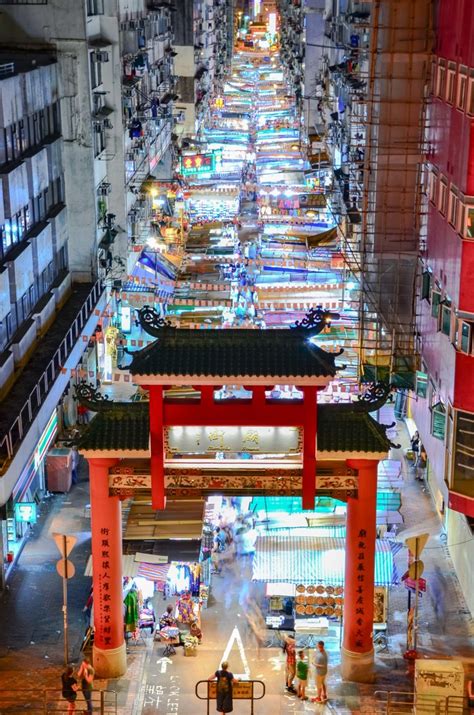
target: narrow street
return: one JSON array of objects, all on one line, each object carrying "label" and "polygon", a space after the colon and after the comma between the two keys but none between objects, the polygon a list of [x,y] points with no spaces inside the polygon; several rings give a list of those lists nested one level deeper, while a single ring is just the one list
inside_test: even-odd
[{"label": "narrow street", "polygon": [[[415,455],[408,456],[414,440],[406,419],[401,419],[395,403],[388,401],[376,416],[386,426],[393,446],[386,461],[373,449],[373,513],[378,542],[389,556],[389,575],[380,587],[385,590],[382,624],[365,611],[368,639],[371,649],[374,624],[382,626],[375,642],[375,683],[344,681],[341,674],[341,649],[343,628],[348,622],[337,599],[331,598],[334,608],[303,610],[306,616],[328,615],[312,631],[296,628],[297,603],[313,606],[318,600],[298,601],[298,581],[290,577],[286,583],[254,577],[255,551],[227,557],[223,551],[221,572],[213,573],[209,584],[205,581],[203,565],[212,554],[204,552],[195,533],[203,535],[204,488],[187,487],[173,496],[165,471],[177,467],[190,473],[212,459],[219,479],[232,478],[231,468],[249,464],[269,473],[293,461],[300,467],[305,460],[304,429],[298,421],[286,429],[300,430],[296,447],[278,451],[237,448],[200,445],[198,433],[192,446],[170,447],[172,428],[184,431],[180,424],[162,421],[159,425],[160,488],[170,510],[170,502],[194,502],[194,513],[170,516],[174,536],[167,535],[151,500],[154,483],[152,442],[159,430],[156,426],[147,448],[150,431],[147,409],[144,448],[123,447],[119,438],[112,448],[97,446],[97,455],[80,457],[79,479],[66,494],[49,494],[38,507],[38,522],[30,526],[23,551],[0,601],[0,715],[21,711],[15,704],[2,708],[2,693],[10,689],[31,690],[55,689],[62,708],[53,712],[67,712],[60,690],[63,661],[63,592],[56,566],[59,557],[53,539],[54,533],[73,534],[79,539],[70,557],[76,572],[68,584],[69,650],[65,659],[78,666],[83,656],[83,638],[90,621],[84,611],[93,580],[86,567],[92,552],[90,511],[91,501],[87,459],[99,461],[102,451],[111,464],[136,459],[138,466],[125,464],[122,477],[138,476],[121,490],[114,490],[114,468],[104,467],[104,500],[114,499],[116,528],[122,518],[123,530],[109,528],[123,549],[123,560],[119,549],[115,567],[124,590],[115,589],[119,637],[123,644],[122,598],[143,564],[135,544],[145,545],[154,566],[184,565],[186,542],[197,542],[197,550],[189,546],[189,564],[200,559],[202,579],[194,596],[203,637],[195,656],[187,655],[181,643],[173,653],[153,634],[140,627],[140,612],[126,639],[127,672],[122,678],[95,680],[96,691],[111,691],[117,698],[117,715],[200,715],[215,711],[215,701],[204,702],[205,682],[225,659],[236,679],[260,681],[266,695],[254,704],[254,715],[383,713],[381,704],[387,691],[414,691],[413,671],[404,656],[410,648],[408,613],[416,594],[418,608],[417,647],[423,659],[460,659],[474,668],[473,624],[447,546],[446,529],[440,518],[447,504],[434,503],[435,483],[428,469],[422,480],[415,479]],[[335,203],[340,197],[333,167],[324,148],[327,137],[304,125],[302,100],[296,92],[281,57],[278,32],[256,32],[250,42],[242,11],[235,22],[236,40],[231,65],[214,88],[205,125],[179,149],[178,164],[171,178],[146,182],[156,184],[153,209],[149,240],[139,249],[146,262],[137,261],[128,285],[145,289],[134,294],[118,287],[111,300],[117,313],[109,312],[111,341],[106,378],[93,382],[108,399],[120,402],[146,400],[153,390],[146,381],[139,387],[140,372],[127,374],[133,352],[152,343],[133,311],[147,291],[159,314],[160,329],[168,319],[173,327],[213,331],[217,342],[222,328],[259,330],[291,327],[319,305],[336,314],[337,320],[317,334],[317,344],[329,353],[344,354],[334,378],[329,374],[326,386],[313,394],[313,408],[319,403],[350,403],[363,391],[360,383],[362,358],[361,295],[343,255],[342,224]],[[245,527],[271,539],[272,528],[279,536],[300,529],[333,543],[325,550],[326,561],[346,575],[335,540],[346,540],[348,501],[357,498],[358,485],[344,492],[344,501],[334,484],[319,493],[330,505],[315,502],[314,510],[304,509],[298,491],[296,511],[280,509],[272,524],[268,504],[277,492],[246,485],[234,498],[214,483],[206,495],[212,499],[219,488],[228,498],[224,508],[234,509],[234,524],[245,517],[231,501],[248,498]],[[267,588],[271,584],[293,588],[291,610],[298,649],[303,647],[310,666],[306,701],[301,700],[285,688],[284,631],[272,623],[270,599],[275,595],[281,604],[275,611],[282,612],[285,593]],[[161,581],[155,574],[149,577],[150,604],[156,626],[169,603],[177,613],[180,591],[167,575]],[[406,576],[409,565],[405,540],[422,532],[429,535],[423,557],[425,588],[411,588]],[[205,374],[203,385],[209,389],[209,400],[203,408],[214,418],[215,402],[250,392],[241,371],[242,385],[221,384],[232,372],[221,372],[218,386]],[[317,694],[312,656],[319,636],[325,641],[329,662],[327,703],[311,702]],[[302,398],[303,392],[293,385],[267,385],[263,380],[279,372],[259,374],[262,402],[279,402],[288,413],[287,399]],[[192,372],[185,383],[165,382],[171,371],[159,382],[160,411],[166,399],[173,403],[172,390],[197,394]],[[307,575],[312,592],[338,594],[331,580],[323,587],[323,571]],[[312,490],[322,474],[314,467],[320,444],[317,431],[312,446],[313,471],[309,473]],[[334,449],[349,476],[360,475],[337,443]],[[233,714],[250,714],[250,702],[234,700]],[[127,534],[129,514],[137,505],[136,534]],[[129,328],[116,340],[125,305],[128,310]],[[214,545],[213,531],[223,515],[215,514],[215,520],[206,522]],[[396,474],[392,480],[385,475],[383,462],[390,462]],[[165,542],[178,542],[175,552],[158,549]],[[135,569],[134,577],[121,572],[125,561]],[[251,500],[261,498],[265,509],[250,508]],[[252,613],[260,615],[260,630],[252,627]],[[221,467],[223,459],[234,460],[227,472]],[[360,497],[361,510],[366,518],[366,502]],[[411,390],[402,386],[396,395],[406,394]],[[158,531],[143,535],[150,524]],[[171,597],[160,589],[175,588]],[[294,524],[280,517],[296,516]],[[87,435],[86,423],[77,430]],[[204,388],[198,399],[205,405]],[[78,700],[78,713],[83,703],[82,695]],[[117,344],[123,350],[117,360]],[[108,550],[101,555],[109,563]],[[185,427],[196,429],[191,421]]]}]

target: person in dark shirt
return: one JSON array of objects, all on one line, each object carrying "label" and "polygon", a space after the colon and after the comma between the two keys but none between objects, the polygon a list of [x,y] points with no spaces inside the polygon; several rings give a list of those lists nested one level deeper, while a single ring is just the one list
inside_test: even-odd
[{"label": "person in dark shirt", "polygon": [[76,711],[76,707],[75,702],[77,698],[77,680],[73,676],[73,668],[69,666],[66,670],[61,676],[62,684],[62,696],[67,700],[68,704],[68,713],[73,713]]},{"label": "person in dark shirt", "polygon": [[207,679],[210,681],[217,679],[217,690],[216,707],[219,714],[224,715],[233,711],[233,698],[232,685],[239,682],[239,681],[235,679],[232,673],[228,669],[228,662],[224,661],[221,665],[221,669],[217,671]]}]

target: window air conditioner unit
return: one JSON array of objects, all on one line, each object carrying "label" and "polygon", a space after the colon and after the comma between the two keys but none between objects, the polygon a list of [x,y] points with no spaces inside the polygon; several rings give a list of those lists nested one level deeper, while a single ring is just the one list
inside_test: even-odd
[{"label": "window air conditioner unit", "polygon": [[112,129],[113,127],[113,125],[110,119],[106,118],[105,120],[104,118],[104,127],[108,129]]},{"label": "window air conditioner unit", "polygon": [[93,61],[97,63],[99,62],[104,63],[108,62],[109,60],[109,53],[106,51],[98,51],[93,53]]}]

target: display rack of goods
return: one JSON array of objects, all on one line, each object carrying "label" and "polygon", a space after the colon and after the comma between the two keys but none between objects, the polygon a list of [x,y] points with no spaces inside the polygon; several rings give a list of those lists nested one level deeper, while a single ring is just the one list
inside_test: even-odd
[{"label": "display rack of goods", "polygon": [[313,585],[305,586],[301,584],[296,587],[297,596],[295,600],[296,604],[296,614],[299,616],[310,616],[334,618],[338,619],[342,617],[343,593],[343,588],[339,586],[335,587],[330,585]]},{"label": "display rack of goods", "polygon": [[197,649],[199,642],[197,637],[189,634],[185,636],[183,644],[184,648],[184,656],[197,656]]}]

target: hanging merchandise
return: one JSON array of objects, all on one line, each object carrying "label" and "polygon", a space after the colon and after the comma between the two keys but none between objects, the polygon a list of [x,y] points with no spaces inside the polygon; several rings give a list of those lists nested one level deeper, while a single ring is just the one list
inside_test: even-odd
[{"label": "hanging merchandise", "polygon": [[187,591],[182,594],[181,598],[177,601],[178,619],[177,619],[180,623],[187,624],[192,624],[195,620],[194,605],[189,591]]},{"label": "hanging merchandise", "polygon": [[140,120],[136,119],[134,119],[131,124],[129,128],[129,137],[132,139],[139,138],[144,135],[143,134],[143,126]]},{"label": "hanging merchandise", "polygon": [[125,597],[124,601],[125,607],[125,612],[124,619],[126,632],[134,633],[136,629],[139,621],[138,594],[136,586],[133,584],[131,588]]}]

